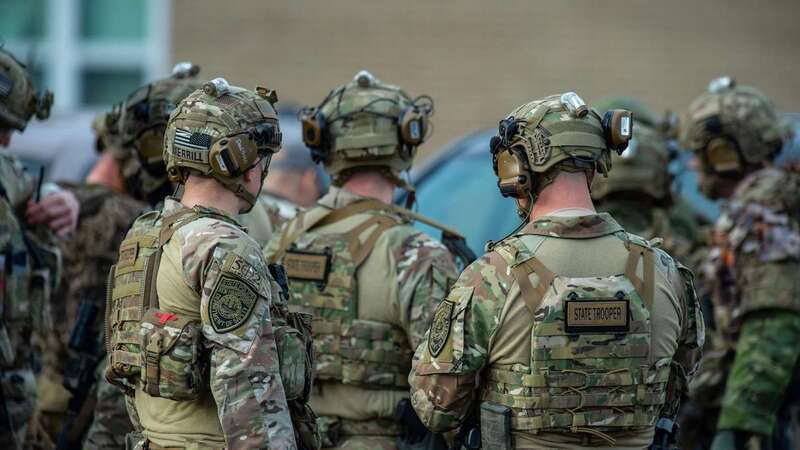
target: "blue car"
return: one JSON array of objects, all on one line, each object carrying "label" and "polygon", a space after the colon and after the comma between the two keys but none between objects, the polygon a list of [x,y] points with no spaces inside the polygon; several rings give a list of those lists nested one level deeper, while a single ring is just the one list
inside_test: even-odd
[{"label": "blue car", "polygon": [[[499,240],[515,229],[522,222],[517,215],[514,200],[501,197],[496,184],[497,180],[492,170],[488,143],[495,129],[472,133],[450,144],[420,165],[411,172],[411,180],[417,189],[416,211],[461,231],[466,237],[468,246],[478,255],[483,254],[485,243],[490,240]],[[669,168],[674,175],[673,191],[685,201],[702,222],[711,223],[719,216],[719,205],[698,192],[697,173],[687,167],[692,155],[687,152],[679,152]],[[787,142],[777,161],[778,164],[800,163],[800,113],[787,113],[782,115],[795,131],[793,139]],[[439,236],[436,230],[418,223],[418,228],[434,236]],[[403,204],[402,194],[397,203]]]}]

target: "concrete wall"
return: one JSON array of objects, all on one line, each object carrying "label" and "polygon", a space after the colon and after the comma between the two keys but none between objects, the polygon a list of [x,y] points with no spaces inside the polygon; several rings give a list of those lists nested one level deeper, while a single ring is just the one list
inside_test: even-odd
[{"label": "concrete wall", "polygon": [[741,83],[755,85],[774,98],[781,111],[800,111],[800,92],[797,75],[800,71],[800,2],[793,0],[624,1],[442,0],[322,0],[174,0],[173,11],[173,59],[198,62],[207,76],[225,75],[232,83],[252,87],[258,84],[277,89],[282,100],[316,104],[336,85],[348,81],[360,68],[368,68],[384,80],[403,86],[411,95],[429,93],[436,99],[435,133],[422,152],[429,152],[461,135],[482,127],[491,127],[518,104],[549,94],[575,89],[588,102],[611,94],[627,94],[641,99],[656,110],[682,110],[716,75],[733,74]]}]

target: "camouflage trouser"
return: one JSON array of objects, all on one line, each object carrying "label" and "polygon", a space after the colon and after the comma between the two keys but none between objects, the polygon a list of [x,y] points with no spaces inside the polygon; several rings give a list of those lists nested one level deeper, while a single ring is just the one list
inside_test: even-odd
[{"label": "camouflage trouser", "polygon": [[13,370],[3,370],[0,374],[0,384],[2,399],[0,414],[3,423],[0,423],[0,449],[7,450],[24,449],[27,427],[33,413],[36,402],[36,384],[33,372],[29,369],[15,369]]},{"label": "camouflage trouser", "polygon": [[84,450],[105,449],[125,449],[125,435],[134,430],[126,407],[125,394],[117,387],[109,383],[105,378],[104,374],[107,358],[103,363],[99,364],[97,372],[97,399],[92,422],[87,432],[83,448]]}]

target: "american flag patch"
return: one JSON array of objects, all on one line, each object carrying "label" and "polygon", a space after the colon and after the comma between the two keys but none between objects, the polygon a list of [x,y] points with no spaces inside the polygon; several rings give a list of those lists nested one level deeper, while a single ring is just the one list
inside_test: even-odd
[{"label": "american flag patch", "polygon": [[175,144],[178,145],[189,148],[206,150],[210,148],[212,140],[211,136],[205,133],[193,132],[187,129],[177,128],[175,135]]},{"label": "american flag patch", "polygon": [[13,80],[9,78],[4,75],[0,74],[0,95],[4,96],[4,97],[9,95],[12,89],[14,84]]}]

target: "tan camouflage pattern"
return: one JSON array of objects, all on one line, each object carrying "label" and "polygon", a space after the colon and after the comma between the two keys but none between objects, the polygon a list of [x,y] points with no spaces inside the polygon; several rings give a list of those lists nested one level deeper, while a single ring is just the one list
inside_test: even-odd
[{"label": "tan camouflage pattern", "polygon": [[637,194],[647,200],[665,205],[669,204],[672,200],[670,187],[672,180],[669,170],[670,158],[665,139],[655,130],[634,119],[633,135],[622,155],[613,154],[612,158],[614,169],[605,176],[594,176],[591,187],[592,200],[613,199],[618,196],[632,196]]},{"label": "tan camouflage pattern", "polygon": [[7,95],[0,95],[0,128],[12,128],[23,132],[30,118],[35,114],[39,120],[48,118],[54,95],[49,91],[45,91],[42,95],[38,95],[26,67],[5,49],[0,48],[0,84],[8,87]]},{"label": "tan camouflage pattern", "polygon": [[[421,341],[438,304],[457,274],[454,259],[441,243],[416,230],[400,217],[390,218],[395,224],[381,234],[368,257],[358,269],[348,266],[350,254],[341,236],[374,217],[389,214],[381,211],[367,211],[339,221],[313,229],[295,240],[296,248],[321,250],[329,245],[334,258],[327,286],[321,296],[315,284],[290,278],[291,308],[315,313],[314,327],[317,375],[311,405],[321,418],[335,422],[343,418],[359,423],[367,424],[376,419],[392,419],[396,402],[408,395],[406,380],[413,350]],[[318,201],[319,205],[299,215],[283,227],[284,232],[301,222],[331,209],[336,209],[367,199],[341,188],[333,187]],[[278,234],[265,249],[265,255],[272,256],[279,243]],[[330,331],[338,322],[347,340]],[[375,430],[360,432],[356,425],[353,433],[374,434]],[[329,439],[328,446],[336,446],[338,439]],[[345,446],[347,440],[338,442],[344,448],[364,448]],[[361,239],[365,239],[370,230],[366,230]],[[318,303],[318,299],[326,299],[325,303]]]},{"label": "tan camouflage pattern", "polygon": [[594,109],[582,118],[574,117],[561,102],[561,94],[546,97],[542,99],[529,102],[516,108],[505,117],[522,121],[521,132],[510,138],[509,146],[519,146],[524,149],[532,172],[541,173],[548,171],[557,164],[578,157],[597,161],[599,172],[605,172],[611,169],[611,158],[604,136],[600,117]]},{"label": "tan camouflage pattern", "polygon": [[[21,448],[25,438],[27,424],[33,412],[37,397],[36,386],[31,365],[34,357],[42,349],[34,349],[35,342],[44,343],[44,336],[52,331],[50,311],[52,294],[58,286],[61,266],[60,254],[54,236],[43,226],[30,227],[24,222],[26,204],[34,195],[35,182],[14,157],[6,153],[0,153],[0,184],[5,194],[0,196],[0,282],[0,304],[3,312],[0,324],[0,380],[6,404],[1,406],[9,411],[10,423],[0,423],[0,447],[12,449]],[[37,268],[35,262],[38,257],[43,266]],[[25,243],[26,238],[32,244],[31,250]]]},{"label": "tan camouflage pattern", "polygon": [[[273,143],[256,142],[250,138],[242,140],[236,150],[241,153],[240,157],[247,166],[240,168],[242,174],[228,175],[216,171],[209,160],[210,149],[224,140],[237,134],[247,137],[255,126],[270,126],[279,137],[280,131],[277,114],[274,104],[277,100],[276,93],[259,87],[256,92],[229,85],[227,92],[206,93],[204,89],[198,89],[182,100],[170,117],[164,139],[163,157],[171,180],[185,182],[189,173],[213,177],[228,189],[247,201],[252,207],[255,199],[245,190],[241,175],[255,165],[257,161],[280,150],[280,146]],[[176,134],[179,128],[194,135],[204,135],[210,139],[207,149],[189,148],[176,143]],[[249,144],[255,148],[245,149]],[[254,149],[258,154],[250,154]],[[266,170],[261,176],[266,178]]]},{"label": "tan camouflage pattern", "polygon": [[784,401],[795,401],[787,398],[800,354],[797,343],[800,338],[800,287],[797,274],[800,269],[800,173],[780,168],[765,168],[750,175],[741,182],[715,225],[712,248],[704,265],[703,275],[711,291],[716,329],[703,369],[691,387],[692,400],[708,418],[718,417],[718,429],[735,429],[766,435],[785,431],[775,429],[777,413]]},{"label": "tan camouflage pattern", "polygon": [[773,102],[757,89],[746,86],[735,86],[714,92],[704,93],[693,101],[685,115],[681,118],[679,134],[682,147],[697,152],[704,150],[712,138],[724,136],[735,141],[746,163],[754,164],[771,159],[780,150],[782,143],[790,134],[790,129],[778,118]]},{"label": "tan camouflage pattern", "polygon": [[[166,447],[198,445],[204,447],[236,449],[253,448],[297,449],[282,381],[273,328],[270,317],[270,303],[279,295],[273,288],[270,275],[257,244],[243,232],[235,220],[220,211],[195,206],[195,211],[206,216],[180,226],[165,247],[158,275],[157,288],[161,310],[196,320],[202,324],[202,346],[208,354],[209,387],[197,401],[177,401],[150,396],[138,387],[134,398],[135,409],[145,438],[157,445]],[[218,281],[225,277],[238,280],[257,292],[258,299],[242,324],[229,332],[216,332],[209,320],[209,302],[214,296]],[[168,198],[160,214],[164,217],[187,210],[174,199]],[[152,215],[138,219],[145,224],[153,220]]]},{"label": "tan camouflage pattern", "polygon": [[616,220],[629,232],[647,239],[661,239],[661,247],[676,259],[693,269],[699,269],[699,265],[693,263],[697,259],[695,255],[705,243],[703,233],[697,220],[688,206],[680,201],[670,207],[651,205],[631,199],[614,199],[612,194],[612,198],[596,201],[595,206],[597,210],[609,213]]},{"label": "tan camouflage pattern", "polygon": [[[78,224],[70,239],[60,240],[59,245],[63,258],[63,274],[58,294],[59,302],[53,302],[51,309],[54,316],[63,319],[54,322],[53,332],[48,335],[42,358],[43,372],[47,374],[48,381],[57,386],[61,385],[71,328],[76,322],[79,303],[83,301],[91,302],[97,309],[96,322],[89,325],[93,337],[101,337],[105,312],[105,293],[108,270],[116,259],[119,246],[130,225],[141,212],[147,209],[146,204],[112,192],[109,188],[99,185],[66,186],[76,197],[81,206]],[[96,413],[95,422],[103,420],[102,427],[107,430],[117,430],[112,433],[105,432],[104,438],[91,438],[91,430],[87,436],[87,442],[99,442],[94,448],[124,448],[124,435],[131,427],[125,408],[121,392],[107,384],[102,374],[104,364],[98,366],[98,384],[103,391],[98,390],[95,409]],[[60,398],[70,394],[63,389],[48,389],[41,393],[39,401],[40,410],[51,422],[60,423],[66,412],[66,405]],[[49,437],[53,442],[57,440],[58,427],[53,427]]]},{"label": "tan camouflage pattern", "polygon": [[125,435],[134,430],[132,422],[127,410],[125,396],[122,390],[108,382],[104,376],[106,362],[105,358],[96,371],[97,380],[94,412],[82,446],[83,450],[125,449]]},{"label": "tan camouflage pattern", "polygon": [[[650,330],[650,346],[645,335],[629,336],[632,346],[608,347],[597,341],[583,345],[559,336],[561,309],[548,307],[547,298],[532,320],[511,270],[513,263],[535,256],[554,273],[579,277],[586,293],[594,295],[587,277],[602,277],[596,280],[606,290],[610,279],[625,285],[617,276],[625,270],[628,240],[647,246],[647,241],[627,233],[606,214],[572,217],[554,216],[537,218],[518,234],[496,244],[491,251],[466,268],[446,299],[454,304],[449,337],[439,356],[432,356],[426,340],[417,349],[409,381],[412,386],[412,402],[423,423],[434,431],[447,432],[458,429],[481,399],[505,402],[512,406],[512,448],[557,448],[574,449],[588,447],[641,449],[649,446],[653,438],[652,421],[659,411],[655,405],[665,402],[663,384],[683,386],[679,379],[690,378],[696,369],[703,340],[702,318],[691,286],[691,275],[678,267],[670,256],[654,248],[655,296],[651,314],[634,315],[630,332]],[[645,382],[636,397],[653,416],[644,421],[647,414],[620,415],[624,410],[626,382]],[[635,352],[648,352],[649,369],[628,370],[601,375],[635,360]],[[572,413],[556,413],[559,407],[572,408],[596,404],[593,412],[574,422],[565,419]],[[554,366],[540,374],[531,373],[532,368],[545,362]],[[559,280],[553,290],[564,296],[567,280]],[[561,430],[524,431],[538,424]],[[557,391],[565,386],[559,396],[542,395],[548,389]],[[645,393],[654,394],[649,402],[637,396]],[[570,374],[558,372],[569,367],[578,370]],[[624,432],[613,431],[614,426],[623,426]],[[547,382],[555,385],[549,388],[538,385]],[[622,291],[633,295],[630,286]],[[600,355],[617,355],[609,360]],[[642,277],[641,263],[636,275]],[[614,389],[601,388],[610,384]],[[575,366],[585,362],[585,368]]]},{"label": "tan camouflage pattern", "polygon": [[[397,173],[410,169],[417,147],[404,149],[400,141],[397,120],[405,109],[412,105],[412,100],[403,89],[375,78],[369,86],[360,86],[357,79],[360,72],[351,81],[332,90],[323,106],[314,112],[323,115],[328,143],[327,156],[324,162],[326,171],[333,176],[352,168],[368,166],[373,167],[385,167]],[[366,107],[369,111],[383,116],[367,113],[357,114],[346,120],[337,119]]]}]

